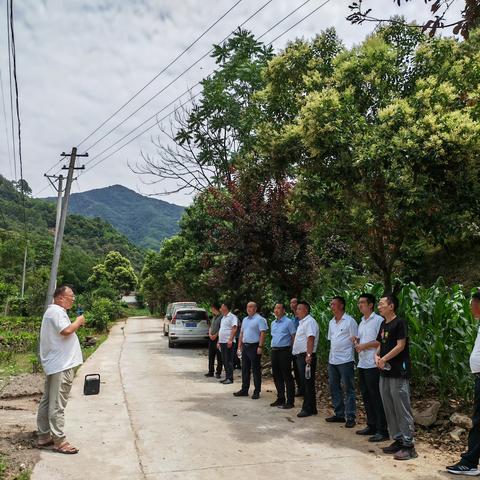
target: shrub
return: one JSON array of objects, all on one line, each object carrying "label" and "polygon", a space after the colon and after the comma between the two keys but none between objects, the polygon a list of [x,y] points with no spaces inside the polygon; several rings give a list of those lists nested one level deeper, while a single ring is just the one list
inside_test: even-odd
[{"label": "shrub", "polygon": [[120,303],[107,298],[99,298],[94,301],[90,310],[88,313],[87,324],[98,332],[103,332],[107,330],[108,324],[109,322],[118,318],[122,315],[122,307]]}]

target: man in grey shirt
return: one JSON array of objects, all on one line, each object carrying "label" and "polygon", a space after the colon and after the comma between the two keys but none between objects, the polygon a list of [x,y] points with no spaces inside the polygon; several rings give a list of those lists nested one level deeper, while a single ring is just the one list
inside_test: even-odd
[{"label": "man in grey shirt", "polygon": [[[217,346],[218,340],[218,334],[222,317],[223,316],[220,311],[220,305],[214,301],[210,306],[213,317],[209,330],[208,357],[209,357],[208,368],[208,373],[205,374],[206,377],[212,377],[221,378],[222,366],[223,366],[222,362],[221,353]],[[217,362],[216,374],[215,371],[215,357]]]}]

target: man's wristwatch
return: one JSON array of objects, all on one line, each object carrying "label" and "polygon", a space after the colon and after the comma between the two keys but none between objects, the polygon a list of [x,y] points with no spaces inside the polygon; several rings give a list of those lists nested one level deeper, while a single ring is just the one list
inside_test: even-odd
[{"label": "man's wristwatch", "polygon": [[311,353],[307,353],[306,356],[306,357],[310,357],[313,355]]}]

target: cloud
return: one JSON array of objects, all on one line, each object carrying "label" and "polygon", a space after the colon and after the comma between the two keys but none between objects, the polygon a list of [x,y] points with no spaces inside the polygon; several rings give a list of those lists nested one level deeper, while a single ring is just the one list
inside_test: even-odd
[{"label": "cloud", "polygon": [[[235,2],[231,0],[182,0],[121,0],[24,0],[15,3],[15,23],[25,177],[36,193],[46,185],[43,173],[59,159],[59,154],[77,144],[144,85]],[[152,96],[234,29],[258,8],[260,3],[253,0],[244,0],[170,69],[159,78],[93,137],[87,140],[80,150],[88,147]],[[87,190],[117,183],[148,193],[153,191],[128,169],[127,162],[139,159],[141,150],[152,151],[149,134],[143,136],[94,169],[81,176],[74,189]],[[274,46],[280,50],[288,41],[298,37],[308,38],[333,25],[347,46],[360,42],[373,29],[373,25],[354,26],[345,21],[350,0],[333,0],[315,14],[279,40]],[[89,150],[91,158],[113,143],[207,74],[214,67],[208,57],[193,68],[189,72],[107,137]],[[258,36],[300,4],[302,0],[275,0],[246,26]],[[429,13],[423,2],[409,2],[400,12],[393,1],[369,0],[376,14],[386,17],[401,12],[409,19],[427,18]],[[321,0],[312,0],[290,19],[264,37],[267,43],[320,4]],[[11,178],[3,117],[0,118],[0,173]],[[8,60],[6,48],[0,52],[0,66],[8,101]],[[179,194],[164,198],[171,202],[187,205],[192,199]],[[6,31],[2,26],[1,43],[6,45]],[[52,194],[48,189],[43,194]]]}]

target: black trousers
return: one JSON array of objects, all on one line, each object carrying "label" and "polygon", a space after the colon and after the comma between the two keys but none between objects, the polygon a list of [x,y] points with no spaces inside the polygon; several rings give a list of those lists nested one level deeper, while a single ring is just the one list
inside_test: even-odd
[{"label": "black trousers", "polygon": [[233,382],[233,345],[229,348],[227,343],[220,343],[221,350],[222,360],[225,370],[225,377]]},{"label": "black trousers", "polygon": [[476,375],[475,379],[474,402],[474,410],[472,418],[472,427],[469,432],[468,441],[468,447],[467,452],[463,453],[461,463],[472,468],[476,468],[478,466],[480,455],[480,376]]},{"label": "black trousers", "polygon": [[248,392],[250,385],[251,373],[253,373],[254,389],[254,393],[260,393],[261,389],[261,355],[258,355],[257,350],[260,343],[244,343],[242,346],[242,391]]},{"label": "black trousers", "polygon": [[384,435],[388,435],[387,423],[379,388],[380,373],[379,369],[375,367],[376,368],[358,368],[359,383],[360,389],[364,404],[367,418],[367,425],[377,433]]},{"label": "black trousers", "polygon": [[[291,347],[277,348],[273,347],[271,353],[271,360],[272,372],[277,393],[277,399],[292,405],[294,405],[295,385],[291,369],[292,359]],[[286,389],[286,397],[285,394],[285,387]]]},{"label": "black trousers", "polygon": [[302,383],[300,374],[298,368],[296,357],[292,355],[292,366],[296,387],[300,395],[304,396],[304,387]]},{"label": "black trousers", "polygon": [[209,338],[208,349],[208,355],[209,359],[208,364],[208,372],[213,375],[215,372],[215,358],[217,362],[216,374],[221,374],[223,365],[221,351],[217,347],[217,339],[213,340]]},{"label": "black trousers", "polygon": [[239,368],[241,368],[241,362],[237,355],[238,345],[238,338],[236,338],[234,339],[233,348],[233,363],[234,369]]},{"label": "black trousers", "polygon": [[304,399],[302,407],[302,410],[313,415],[318,413],[316,403],[315,375],[316,369],[317,360],[316,353],[312,354],[311,361],[311,376],[309,380],[305,378],[306,357],[306,353],[303,353],[296,355],[297,365],[301,380],[304,387]]}]

